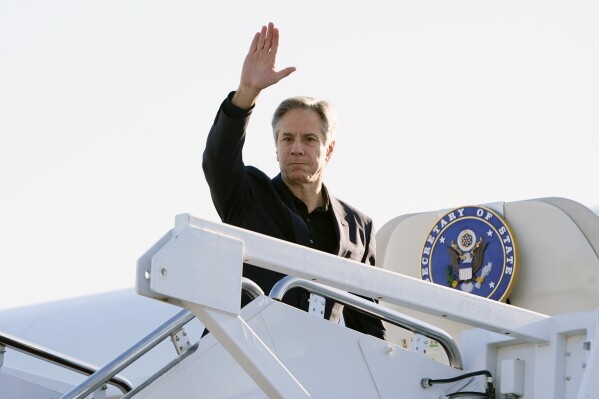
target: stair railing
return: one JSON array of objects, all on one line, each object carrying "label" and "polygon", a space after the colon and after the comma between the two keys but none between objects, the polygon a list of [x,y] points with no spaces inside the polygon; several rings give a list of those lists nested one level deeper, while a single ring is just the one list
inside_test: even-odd
[{"label": "stair railing", "polygon": [[426,336],[439,342],[444,349],[448,357],[449,363],[452,367],[459,369],[463,368],[462,360],[458,346],[450,335],[441,329],[417,319],[393,310],[353,294],[315,282],[306,280],[291,276],[286,276],[274,285],[270,292],[269,297],[280,301],[288,290],[292,288],[300,287],[312,292],[334,300],[366,314],[376,317],[392,324],[408,330],[412,332]]}]

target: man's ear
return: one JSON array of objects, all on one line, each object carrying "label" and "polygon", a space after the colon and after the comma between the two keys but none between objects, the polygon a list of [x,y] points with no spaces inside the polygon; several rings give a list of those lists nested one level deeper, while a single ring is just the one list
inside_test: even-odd
[{"label": "man's ear", "polygon": [[330,142],[327,148],[326,157],[327,162],[329,161],[334,151],[336,141],[334,140]]}]

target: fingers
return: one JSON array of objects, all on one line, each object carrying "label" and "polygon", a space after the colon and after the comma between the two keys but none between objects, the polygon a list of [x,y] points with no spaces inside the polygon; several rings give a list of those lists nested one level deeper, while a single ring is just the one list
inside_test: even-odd
[{"label": "fingers", "polygon": [[249,53],[251,53],[255,52],[257,47],[260,35],[260,34],[258,31],[254,36],[250,46]]},{"label": "fingers", "polygon": [[262,26],[258,41],[256,50],[258,50],[258,51],[264,48],[267,36],[268,31],[268,27],[266,26]]},{"label": "fingers", "polygon": [[278,29],[275,28],[273,23],[271,21],[268,25],[268,30],[267,28],[264,46],[264,49],[269,50],[271,49],[273,42],[273,36],[276,34],[278,37]]},{"label": "fingers", "polygon": [[279,30],[272,25],[271,34],[269,38],[271,39],[269,48],[276,54],[277,50],[278,50],[279,40]]},{"label": "fingers", "polygon": [[273,26],[275,25],[271,22],[266,26],[262,26],[261,31],[256,33],[251,44],[250,51],[259,51],[263,49],[269,51],[274,47],[274,48],[278,47],[278,38],[279,34],[278,29]]}]

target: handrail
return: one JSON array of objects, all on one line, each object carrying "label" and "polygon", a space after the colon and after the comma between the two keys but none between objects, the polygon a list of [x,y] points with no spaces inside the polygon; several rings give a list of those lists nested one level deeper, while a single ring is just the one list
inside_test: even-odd
[{"label": "handrail", "polygon": [[194,318],[194,316],[189,310],[181,310],[172,317],[134,345],[103,367],[97,371],[80,384],[72,389],[61,397],[61,399],[74,398],[83,398],[92,393],[108,380],[165,339],[173,332],[177,330]]},{"label": "handrail", "polygon": [[422,321],[392,310],[353,294],[331,287],[292,276],[286,276],[274,285],[270,292],[269,297],[280,301],[289,289],[299,287],[319,294],[334,300],[366,314],[377,317],[392,324],[406,329],[418,334],[422,334],[439,342],[447,353],[448,359],[451,366],[458,369],[463,369],[462,359],[457,345],[450,335],[438,328]]},{"label": "handrail", "polygon": [[242,290],[247,293],[253,298],[251,299],[255,299],[260,296],[264,296],[265,294],[259,285],[253,281],[247,278],[243,277],[242,278]]},{"label": "handrail", "polygon": [[[0,332],[0,346],[4,346],[21,352],[79,373],[89,376],[97,371],[98,367],[55,351],[3,332]],[[132,384],[124,378],[116,375],[116,373],[105,381],[119,388],[123,393],[127,393],[133,389]]]},{"label": "handrail", "polygon": [[[183,309],[131,347],[105,366],[98,370],[83,382],[66,393],[59,399],[81,399],[92,393],[107,381],[150,350],[190,321],[195,317],[193,313],[187,309]],[[254,282],[246,278],[242,278],[242,290],[250,295],[254,299],[264,294],[261,288]]]}]

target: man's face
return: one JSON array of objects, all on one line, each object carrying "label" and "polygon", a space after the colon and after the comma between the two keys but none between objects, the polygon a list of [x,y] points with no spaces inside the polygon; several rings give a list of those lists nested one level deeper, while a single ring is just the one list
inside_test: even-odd
[{"label": "man's face", "polygon": [[278,160],[283,180],[290,184],[302,184],[322,181],[324,170],[334,148],[334,141],[326,145],[324,135],[321,131],[321,120],[315,111],[297,109],[287,112],[281,119],[279,123],[279,132],[276,145]]}]

